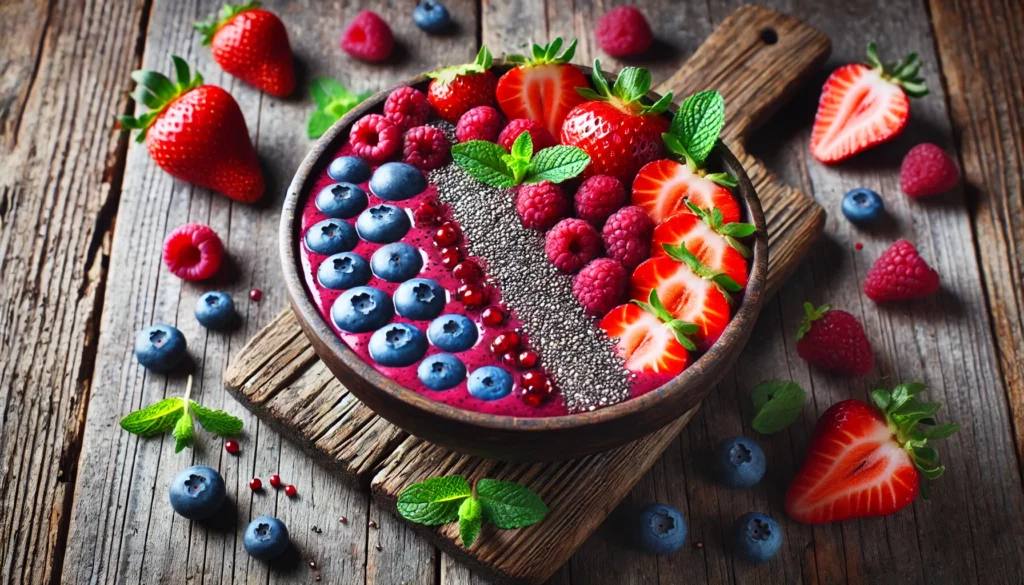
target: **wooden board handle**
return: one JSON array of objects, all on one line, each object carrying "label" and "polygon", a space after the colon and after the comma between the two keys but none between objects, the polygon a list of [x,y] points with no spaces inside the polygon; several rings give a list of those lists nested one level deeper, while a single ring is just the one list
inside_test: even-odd
[{"label": "wooden board handle", "polygon": [[726,123],[722,139],[734,150],[784,104],[807,78],[822,66],[830,53],[830,41],[824,34],[792,17],[759,6],[744,6],[731,13],[680,69],[654,91],[661,93],[674,91],[676,103],[680,103],[684,97],[705,89],[716,89],[722,93],[726,104]]}]

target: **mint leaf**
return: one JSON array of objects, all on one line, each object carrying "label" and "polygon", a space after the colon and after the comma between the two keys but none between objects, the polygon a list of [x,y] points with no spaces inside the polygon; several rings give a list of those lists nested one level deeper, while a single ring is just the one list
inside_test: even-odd
[{"label": "mint leaf", "polygon": [[506,188],[516,185],[514,174],[502,158],[508,153],[498,144],[480,140],[474,140],[452,146],[451,153],[454,161],[469,174],[482,182],[495,187]]},{"label": "mint leaf", "polygon": [[329,107],[331,103],[337,99],[343,99],[349,97],[354,97],[349,90],[336,80],[328,77],[320,77],[314,79],[310,86],[310,94],[318,109],[325,110]]},{"label": "mint leaf", "polygon": [[759,433],[769,435],[780,431],[788,427],[798,418],[805,399],[805,392],[800,386],[791,381],[764,381],[753,389],[751,395],[756,413],[752,422],[752,427]]},{"label": "mint leaf", "polygon": [[129,414],[120,421],[120,426],[130,433],[144,437],[148,437],[164,433],[172,429],[181,416],[184,401],[179,397],[168,398],[135,412]]},{"label": "mint leaf", "polygon": [[321,137],[338,119],[324,111],[320,110],[316,110],[311,115],[307,127],[307,134],[310,139],[316,139]]},{"label": "mint leaf", "polygon": [[513,144],[511,150],[511,156],[517,159],[525,159],[528,161],[533,157],[533,146],[532,137],[528,131],[523,131],[516,139]]},{"label": "mint leaf", "polygon": [[560,145],[543,149],[534,157],[524,179],[524,183],[534,183],[546,180],[555,183],[560,183],[581,173],[589,164],[591,159],[584,150],[571,146]]},{"label": "mint leaf", "polygon": [[190,406],[201,426],[207,431],[213,434],[222,436],[238,434],[242,430],[243,424],[242,420],[223,411],[210,409],[199,404],[194,401],[190,401]]},{"label": "mint leaf", "polygon": [[702,166],[715,144],[724,125],[724,100],[719,92],[711,90],[699,92],[687,98],[675,114],[670,126],[670,133],[680,140],[688,155],[698,167]]},{"label": "mint leaf", "polygon": [[482,507],[478,499],[470,497],[463,501],[458,510],[458,516],[460,535],[464,547],[469,548],[475,541],[482,527]]},{"label": "mint leaf", "polygon": [[175,453],[181,452],[186,446],[190,447],[194,444],[195,432],[190,413],[188,408],[184,408],[180,417],[174,427],[173,432],[173,436],[175,440]]},{"label": "mint leaf", "polygon": [[431,478],[419,483],[415,483],[405,488],[399,495],[397,506],[398,511],[402,517],[412,522],[433,526],[451,522],[457,519],[461,502],[471,496],[471,488],[465,477],[457,475],[443,477]]},{"label": "mint leaf", "polygon": [[531,525],[543,519],[548,512],[548,508],[536,493],[527,488],[516,483],[486,479],[481,479],[476,486],[477,495],[481,504],[484,516],[489,522],[502,529],[516,528]]},{"label": "mint leaf", "polygon": [[317,107],[311,116],[307,125],[307,134],[312,139],[319,138],[338,120],[354,107],[370,96],[373,92],[353,93],[336,80],[326,77],[321,77],[313,80],[310,86],[310,94]]}]

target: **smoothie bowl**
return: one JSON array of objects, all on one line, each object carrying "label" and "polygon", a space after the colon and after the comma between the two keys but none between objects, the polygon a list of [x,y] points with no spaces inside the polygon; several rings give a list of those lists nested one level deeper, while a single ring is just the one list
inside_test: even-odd
[{"label": "smoothie bowl", "polygon": [[290,186],[283,209],[279,249],[292,305],[316,352],[345,386],[376,413],[412,434],[460,452],[505,460],[535,461],[565,459],[611,449],[655,431],[696,406],[730,368],[748,338],[763,301],[767,260],[767,237],[760,203],[738,160],[716,139],[721,126],[721,96],[711,91],[689,97],[677,116],[670,97],[649,92],[650,77],[643,69],[627,68],[615,80],[571,64],[556,44],[534,48],[534,59],[492,64],[485,48],[474,63],[421,76],[371,97],[339,120],[307,155]]}]

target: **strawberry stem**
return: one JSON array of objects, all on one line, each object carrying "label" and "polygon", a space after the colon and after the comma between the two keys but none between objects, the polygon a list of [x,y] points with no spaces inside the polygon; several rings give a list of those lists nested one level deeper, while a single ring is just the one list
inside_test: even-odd
[{"label": "strawberry stem", "polygon": [[562,37],[557,37],[548,44],[543,46],[536,44],[532,44],[532,58],[528,58],[521,55],[515,54],[508,55],[505,59],[509,62],[518,64],[522,67],[526,67],[549,64],[564,64],[569,63],[575,54],[577,44],[577,40],[573,39],[563,53],[559,54],[563,43]]},{"label": "strawberry stem", "polygon": [[651,75],[647,69],[635,67],[625,67],[619,74],[613,86],[609,86],[607,80],[602,73],[599,60],[595,58],[591,76],[594,88],[576,88],[577,93],[588,100],[609,102],[614,104],[621,109],[635,112],[639,115],[652,114],[660,114],[666,110],[672,99],[672,93],[668,92],[656,102],[650,105],[642,105],[641,100],[649,93],[652,82]]},{"label": "strawberry stem", "polygon": [[203,84],[203,76],[197,72],[193,76],[187,63],[179,56],[172,56],[176,78],[176,83],[161,73],[147,70],[138,70],[131,73],[132,79],[136,81],[137,85],[131,96],[134,101],[148,108],[149,111],[136,117],[130,116],[118,116],[122,131],[142,130],[136,138],[137,143],[144,141],[148,128],[163,111],[180,96]]},{"label": "strawberry stem", "polygon": [[831,305],[826,305],[816,308],[809,302],[804,302],[803,307],[805,312],[805,316],[801,323],[800,327],[797,332],[797,340],[802,339],[810,330],[813,322],[823,317],[831,309]]},{"label": "strawberry stem", "polygon": [[667,327],[672,331],[678,343],[683,347],[689,351],[696,351],[696,346],[689,336],[697,332],[700,328],[695,324],[683,321],[674,317],[661,302],[657,294],[657,290],[652,288],[649,294],[648,303],[635,300],[629,301],[641,308],[645,311],[653,315]]},{"label": "strawberry stem", "polygon": [[219,29],[236,16],[246,11],[257,9],[261,6],[261,2],[249,2],[249,3],[238,5],[225,4],[222,8],[219,14],[211,16],[205,20],[194,23],[194,28],[203,35],[202,45],[210,45],[214,36]]},{"label": "strawberry stem", "polygon": [[867,53],[868,65],[881,72],[882,78],[899,86],[911,97],[921,97],[929,93],[925,80],[918,75],[922,65],[917,53],[910,53],[902,61],[893,63],[883,64],[878,56],[877,44],[873,41],[868,44]]}]

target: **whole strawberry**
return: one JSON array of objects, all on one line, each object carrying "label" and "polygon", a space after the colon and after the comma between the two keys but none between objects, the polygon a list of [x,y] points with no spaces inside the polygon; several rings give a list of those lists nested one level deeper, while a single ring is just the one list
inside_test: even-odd
[{"label": "whole strawberry", "polygon": [[495,102],[495,94],[497,79],[491,71],[492,57],[486,46],[482,46],[473,63],[447,67],[428,73],[427,77],[432,79],[428,89],[427,97],[429,102],[442,118],[452,123],[457,123],[460,117],[470,109],[480,106],[493,106]]},{"label": "whole strawberry", "polygon": [[624,184],[630,184],[642,166],[663,156],[662,134],[669,129],[669,121],[662,116],[672,98],[671,92],[652,105],[643,105],[640,100],[650,91],[651,77],[646,69],[628,67],[622,70],[614,85],[610,88],[600,69],[600,63],[595,59],[592,80],[595,89],[578,88],[579,93],[589,100],[573,108],[566,117],[561,130],[561,140],[563,144],[579,147],[591,157],[591,162],[584,172],[584,176],[606,175],[620,179]]},{"label": "whole strawberry", "polygon": [[805,317],[797,333],[797,354],[813,366],[847,375],[860,377],[869,373],[873,366],[873,353],[862,326],[853,315],[841,310],[833,310],[828,304],[815,309],[811,303],[804,303]]},{"label": "whole strawberry", "polygon": [[203,84],[203,77],[197,72],[193,78],[188,65],[180,57],[172,56],[178,83],[173,83],[164,75],[151,71],[134,71],[132,77],[139,83],[132,95],[135,101],[148,107],[150,111],[137,117],[123,116],[118,118],[124,130],[141,129],[136,141],[145,141],[152,158],[163,169],[174,177],[221,193],[235,200],[247,203],[255,202],[263,196],[265,187],[256,152],[251,143],[242,111],[231,95],[219,87]]},{"label": "whole strawberry", "polygon": [[863,287],[865,294],[875,302],[911,300],[933,294],[939,290],[940,283],[938,273],[921,258],[913,244],[905,240],[898,240],[891,245],[876,261],[866,276]]},{"label": "whole strawberry", "polygon": [[259,8],[259,1],[241,5],[224,5],[219,15],[195,24],[195,28],[204,35],[203,45],[211,45],[214,60],[228,73],[271,95],[282,97],[290,95],[295,90],[295,77],[292,53],[286,30],[281,20],[273,13]]}]

